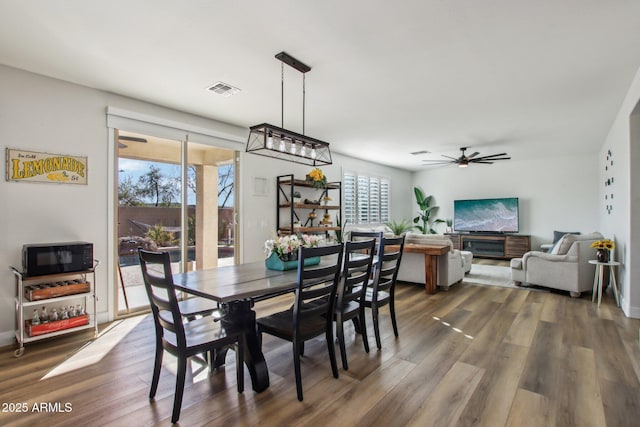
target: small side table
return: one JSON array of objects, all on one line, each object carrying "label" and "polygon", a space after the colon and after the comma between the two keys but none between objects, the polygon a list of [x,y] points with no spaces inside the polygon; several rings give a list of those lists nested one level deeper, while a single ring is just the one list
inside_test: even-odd
[{"label": "small side table", "polygon": [[604,285],[604,267],[610,267],[609,272],[612,283],[613,290],[617,306],[620,306],[618,290],[614,267],[620,266],[620,262],[612,261],[606,262],[602,262],[595,260],[588,260],[590,264],[596,265],[596,271],[594,277],[594,281],[592,295],[592,302],[594,302],[596,293],[598,293],[598,307],[600,306],[603,287]]}]

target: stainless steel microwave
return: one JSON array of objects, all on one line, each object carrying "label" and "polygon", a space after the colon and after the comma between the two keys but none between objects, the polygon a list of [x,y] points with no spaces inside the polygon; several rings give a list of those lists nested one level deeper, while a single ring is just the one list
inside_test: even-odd
[{"label": "stainless steel microwave", "polygon": [[78,272],[91,270],[93,267],[93,243],[78,241],[76,242],[70,242],[39,244],[29,244],[23,245],[22,259],[23,267],[23,274],[26,276],[36,276],[52,274]]}]

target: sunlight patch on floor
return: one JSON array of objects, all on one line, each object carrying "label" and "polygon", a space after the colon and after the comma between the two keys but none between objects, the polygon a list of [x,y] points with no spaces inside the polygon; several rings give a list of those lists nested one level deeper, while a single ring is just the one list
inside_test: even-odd
[{"label": "sunlight patch on floor", "polygon": [[431,318],[441,323],[442,325],[447,327],[453,330],[454,332],[463,334],[465,338],[470,339],[474,339],[474,337],[468,334],[465,334],[464,331],[459,328],[455,327],[454,327],[449,323],[442,320],[438,317],[434,316]]},{"label": "sunlight patch on floor", "polygon": [[99,362],[108,353],[140,323],[147,316],[136,316],[129,318],[114,322],[101,332],[97,338],[87,343],[77,352],[47,373],[41,380],[51,378],[74,370],[83,368]]}]

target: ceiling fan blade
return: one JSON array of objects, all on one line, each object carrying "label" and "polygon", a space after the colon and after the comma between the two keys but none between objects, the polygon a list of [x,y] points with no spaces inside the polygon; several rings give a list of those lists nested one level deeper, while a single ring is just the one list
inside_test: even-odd
[{"label": "ceiling fan blade", "polygon": [[448,164],[453,163],[455,162],[444,160],[423,160],[421,161],[425,164]]},{"label": "ceiling fan blade", "polygon": [[468,156],[467,155],[467,159],[470,159],[478,155],[480,153],[478,152],[474,152],[474,153]]},{"label": "ceiling fan blade", "polygon": [[493,164],[493,161],[481,160],[471,160],[470,162],[481,164]]},{"label": "ceiling fan blade", "polygon": [[147,139],[138,137],[124,136],[119,136],[119,140],[135,142],[146,143],[148,142]]},{"label": "ceiling fan blade", "polygon": [[440,155],[443,157],[456,161],[459,159],[457,158],[446,155]]},{"label": "ceiling fan blade", "polygon": [[478,157],[480,158],[478,159],[483,158],[492,158],[504,156],[507,156],[507,153],[498,153],[500,154],[495,154]]}]

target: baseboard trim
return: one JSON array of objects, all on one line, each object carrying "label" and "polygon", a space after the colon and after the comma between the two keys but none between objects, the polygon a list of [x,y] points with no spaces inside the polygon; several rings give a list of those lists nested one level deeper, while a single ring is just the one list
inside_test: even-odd
[{"label": "baseboard trim", "polygon": [[626,298],[623,296],[620,301],[620,306],[622,310],[626,317],[637,319],[640,319],[640,307],[631,306],[628,302]]}]

